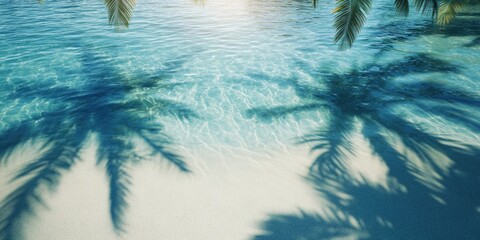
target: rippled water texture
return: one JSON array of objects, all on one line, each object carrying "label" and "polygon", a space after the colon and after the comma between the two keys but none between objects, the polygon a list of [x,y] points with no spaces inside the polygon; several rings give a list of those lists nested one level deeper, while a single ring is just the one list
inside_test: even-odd
[{"label": "rippled water texture", "polygon": [[432,26],[429,17],[411,13],[407,19],[396,16],[393,3],[385,1],[375,2],[366,25],[352,49],[340,52],[333,43],[333,2],[320,1],[316,9],[308,1],[208,0],[204,5],[190,1],[138,1],[129,30],[116,30],[109,25],[103,1],[24,1],[2,0],[0,6],[0,239],[253,239],[257,240],[308,239],[480,239],[480,63],[480,9],[474,9],[461,13],[457,20],[447,27]]}]

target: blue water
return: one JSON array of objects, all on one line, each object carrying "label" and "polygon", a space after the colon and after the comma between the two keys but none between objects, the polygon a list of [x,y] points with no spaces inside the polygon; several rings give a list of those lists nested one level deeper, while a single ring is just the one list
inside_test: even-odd
[{"label": "blue water", "polygon": [[[42,162],[1,177],[15,180],[4,185],[12,194],[3,193],[0,239],[14,239],[29,231],[26,225],[29,207],[38,205],[36,198],[46,196],[45,186],[59,185],[62,181],[57,175],[66,175],[74,169],[72,148],[86,148],[94,134],[98,163],[107,169],[111,224],[104,227],[118,230],[116,237],[128,236],[130,228],[122,223],[136,221],[124,216],[123,201],[129,193],[122,185],[135,180],[127,177],[129,169],[148,155],[147,151],[158,153],[180,172],[209,175],[241,169],[244,160],[256,168],[276,171],[277,155],[309,163],[302,168],[302,182],[330,202],[331,217],[301,209],[301,204],[292,203],[301,213],[265,211],[262,219],[244,219],[257,227],[258,233],[225,229],[222,237],[206,234],[193,239],[253,239],[359,239],[476,239],[480,237],[480,161],[478,143],[480,139],[480,37],[478,9],[469,10],[448,27],[432,26],[429,17],[413,13],[407,19],[396,16],[393,5],[384,1],[375,3],[367,22],[352,49],[340,52],[333,42],[333,3],[322,1],[313,9],[309,1],[208,1],[203,5],[187,1],[138,1],[129,29],[117,30],[109,26],[106,11],[101,1],[48,1],[44,3],[5,0],[0,5],[0,100],[0,156],[4,165],[12,164],[14,152],[26,152],[25,142],[48,142]],[[388,171],[388,180],[380,187],[350,176],[348,162],[363,157],[364,153],[380,159]],[[148,150],[148,142],[137,144],[143,133],[158,147]],[[173,234],[162,235],[148,235],[152,239],[175,239]],[[364,139],[367,147],[358,147],[353,139],[357,135]],[[36,229],[47,239],[62,236]],[[197,215],[192,213],[183,217],[196,220]],[[279,199],[259,200],[272,203]],[[68,148],[70,156],[61,152]]]}]

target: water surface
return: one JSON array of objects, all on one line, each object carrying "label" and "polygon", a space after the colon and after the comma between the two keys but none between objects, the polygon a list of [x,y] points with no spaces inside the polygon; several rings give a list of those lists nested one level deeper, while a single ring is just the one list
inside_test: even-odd
[{"label": "water surface", "polygon": [[24,1],[5,1],[1,3],[0,38],[0,116],[1,196],[0,239],[361,239],[476,239],[480,237],[479,141],[480,71],[479,16],[477,8],[462,14],[450,27],[433,26],[428,17],[412,13],[408,19],[396,16],[392,4],[383,1],[376,3],[359,38],[352,49],[340,52],[333,43],[332,3],[321,2],[313,9],[309,1],[233,1],[212,0],[203,5],[187,1],[148,1],[138,2],[129,30],[118,31],[109,26],[103,2],[71,1],[49,1],[42,5]]}]

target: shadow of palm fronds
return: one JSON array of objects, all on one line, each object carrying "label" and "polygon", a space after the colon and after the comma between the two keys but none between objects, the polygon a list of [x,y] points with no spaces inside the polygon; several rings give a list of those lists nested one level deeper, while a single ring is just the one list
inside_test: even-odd
[{"label": "shadow of palm fronds", "polygon": [[252,240],[296,240],[300,239],[305,240],[330,239],[369,239],[367,234],[363,233],[360,229],[352,226],[347,226],[342,222],[324,220],[320,215],[301,211],[299,214],[293,215],[271,215],[270,220],[263,223],[261,228],[264,229],[264,233],[253,237]]},{"label": "shadow of palm fronds", "polygon": [[296,214],[280,214],[270,215],[268,219],[260,224],[262,232],[251,238],[257,240],[289,240],[302,239],[306,240],[327,239],[442,239],[476,239],[480,234],[477,223],[480,219],[478,208],[480,204],[480,166],[475,158],[480,155],[480,151],[472,152],[468,159],[460,159],[455,165],[450,173],[443,176],[444,189],[440,195],[436,196],[432,195],[430,190],[422,184],[412,179],[408,168],[393,160],[402,160],[396,152],[387,147],[382,154],[392,156],[391,164],[401,165],[393,170],[393,174],[403,186],[399,189],[384,189],[347,181],[336,176],[320,176],[313,172],[307,177],[307,181],[313,185],[322,199],[319,203],[323,206],[324,210],[320,212],[307,212],[301,211]]},{"label": "shadow of palm fronds", "polygon": [[[479,220],[478,209],[480,202],[478,178],[480,149],[473,143],[438,133],[438,129],[448,126],[456,126],[467,134],[474,135],[480,132],[479,95],[439,81],[416,80],[415,74],[432,73],[452,74],[458,71],[455,66],[424,54],[417,54],[397,62],[386,64],[370,64],[361,69],[342,74],[329,75],[319,84],[304,84],[297,80],[291,83],[302,103],[292,106],[250,108],[246,115],[266,120],[300,112],[322,110],[329,114],[326,126],[302,137],[298,142],[311,145],[312,151],[318,151],[318,155],[311,165],[308,181],[313,184],[323,198],[332,203],[331,212],[337,213],[328,218],[314,214],[303,213],[299,215],[275,215],[263,225],[265,233],[253,239],[295,239],[296,226],[302,223],[307,229],[302,236],[307,239],[346,237],[345,233],[360,234],[353,238],[426,239],[436,233],[436,239],[468,238],[480,234],[472,225]],[[357,146],[352,136],[357,133],[365,139],[371,153],[376,156],[387,166],[389,182],[383,187],[373,186],[353,176],[347,165],[358,157],[356,153]]]},{"label": "shadow of palm fronds", "polygon": [[[454,73],[458,70],[448,63],[423,54],[418,54],[396,62],[385,65],[375,64],[368,65],[361,69],[342,75],[334,75],[328,76],[322,86],[314,86],[306,85],[297,81],[292,81],[292,85],[302,102],[298,105],[260,108],[253,108],[247,111],[246,116],[255,116],[261,120],[265,120],[306,111],[323,110],[329,113],[328,126],[304,137],[298,142],[313,144],[312,150],[325,150],[317,158],[312,165],[312,170],[322,171],[326,169],[333,170],[342,165],[343,157],[346,153],[353,153],[354,144],[350,142],[350,136],[356,129],[353,124],[360,122],[364,129],[364,135],[368,140],[372,140],[367,133],[384,130],[392,134],[396,134],[407,147],[423,160],[428,159],[425,148],[432,148],[441,152],[447,148],[456,152],[462,152],[463,147],[453,147],[459,143],[428,132],[421,124],[410,121],[405,114],[416,115],[424,112],[476,132],[480,130],[480,122],[472,109],[476,109],[480,104],[479,96],[448,85],[432,81],[396,81],[397,78],[408,78],[415,74],[435,72]],[[409,112],[405,113],[399,110],[403,107],[409,107]]]},{"label": "shadow of palm fronds", "polygon": [[[105,58],[91,52],[84,52],[82,56],[82,73],[86,80],[78,87],[34,86],[23,83],[11,97],[25,100],[37,98],[57,103],[57,107],[17,123],[0,132],[0,159],[2,164],[7,164],[12,153],[16,151],[21,151],[24,144],[30,141],[42,144],[42,155],[28,163],[14,175],[12,182],[20,184],[0,203],[0,239],[7,240],[21,238],[19,229],[23,218],[34,214],[37,205],[45,205],[43,196],[46,189],[54,189],[59,183],[62,175],[71,169],[79,159],[82,150],[89,141],[89,136],[94,136],[97,143],[97,162],[105,167],[109,182],[110,215],[116,233],[124,232],[123,214],[126,208],[130,182],[129,169],[132,164],[153,159],[157,155],[177,167],[181,172],[190,172],[182,157],[175,153],[170,137],[165,134],[161,118],[171,116],[187,120],[197,117],[195,113],[186,106],[178,102],[158,97],[162,89],[174,88],[177,84],[168,84],[163,81],[164,76],[142,76],[138,78],[121,75]],[[139,144],[143,147],[141,152],[138,148]]]}]

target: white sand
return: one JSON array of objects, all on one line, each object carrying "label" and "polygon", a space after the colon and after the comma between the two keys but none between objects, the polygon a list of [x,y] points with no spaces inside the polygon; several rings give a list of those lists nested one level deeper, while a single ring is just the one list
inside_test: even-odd
[{"label": "white sand", "polygon": [[[308,146],[296,146],[278,153],[261,156],[257,153],[239,149],[230,149],[231,153],[227,159],[211,151],[189,153],[185,152],[185,157],[192,171],[191,175],[182,173],[170,166],[152,162],[134,166],[131,171],[133,182],[128,200],[130,206],[125,212],[126,233],[122,235],[124,239],[180,239],[185,240],[246,239],[260,232],[260,223],[268,218],[269,214],[299,214],[300,209],[325,215],[333,205],[325,201],[303,178],[308,172],[308,167],[314,157],[309,151]],[[49,208],[46,212],[39,207],[37,216],[23,225],[26,232],[26,239],[119,239],[113,232],[108,211],[108,192],[107,179],[102,167],[95,164],[95,148],[91,146],[84,151],[83,161],[76,165],[73,170],[65,174],[57,191],[53,194],[45,194]],[[351,164],[352,174],[374,185],[385,185],[387,168],[370,156],[362,139],[356,136],[354,140],[359,143],[361,151],[355,152],[359,157]]]}]

